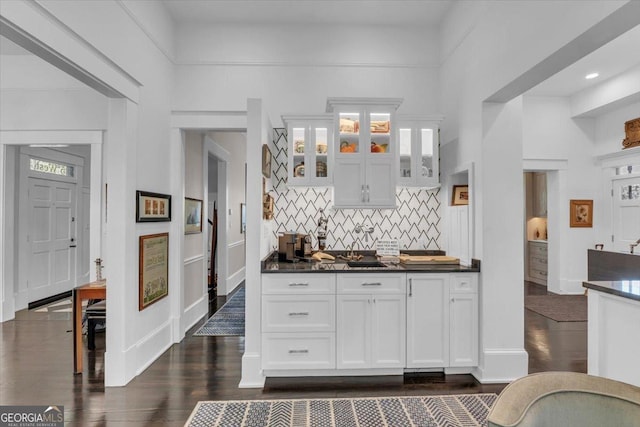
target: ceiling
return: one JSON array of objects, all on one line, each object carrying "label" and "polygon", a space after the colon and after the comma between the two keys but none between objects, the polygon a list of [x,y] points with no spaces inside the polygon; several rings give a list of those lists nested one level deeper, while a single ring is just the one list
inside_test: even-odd
[{"label": "ceiling", "polygon": [[[402,25],[439,25],[452,5],[453,0],[241,0],[218,0],[214,1],[192,0],[164,0],[164,4],[176,23],[180,25],[191,23],[213,24],[218,23],[238,23],[327,24],[332,23],[369,25],[379,23]],[[600,48],[584,57],[526,93],[541,96],[569,96],[587,88],[597,85],[614,76],[640,65],[640,55],[634,54],[640,45],[640,25]],[[0,37],[0,55],[23,55],[31,53],[3,37]],[[598,72],[600,77],[590,80],[585,79],[585,75],[592,72]]]},{"label": "ceiling", "polygon": [[[638,51],[640,44],[640,24],[632,29],[595,51],[579,60],[530,90],[527,94],[542,96],[568,96],[590,87],[595,86],[614,76],[640,65],[640,55]],[[589,80],[585,78],[586,74],[598,72],[599,77]]]},{"label": "ceiling", "polygon": [[191,0],[164,0],[165,6],[177,24],[191,23],[282,24],[347,24],[356,25],[360,24],[413,25],[438,25],[454,2],[453,0],[276,0],[219,0],[213,1]]}]

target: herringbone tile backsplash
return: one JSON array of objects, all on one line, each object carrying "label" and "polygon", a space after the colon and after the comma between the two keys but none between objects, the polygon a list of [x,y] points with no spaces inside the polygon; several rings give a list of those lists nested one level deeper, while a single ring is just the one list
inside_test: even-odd
[{"label": "herringbone tile backsplash", "polygon": [[[375,239],[398,239],[401,249],[441,249],[441,206],[439,189],[432,190],[398,187],[396,195],[398,209],[332,209],[332,189],[316,187],[287,187],[287,133],[285,128],[276,128],[273,133],[275,150],[272,161],[272,179],[275,202],[274,225],[273,230],[276,235],[286,231],[295,231],[309,234],[313,236],[312,248],[317,248],[315,234],[321,208],[328,220],[327,248],[333,250],[343,250],[355,243],[354,249],[375,249]],[[368,242],[364,240],[364,235],[355,233],[354,228],[357,223],[373,226],[374,230]]]}]

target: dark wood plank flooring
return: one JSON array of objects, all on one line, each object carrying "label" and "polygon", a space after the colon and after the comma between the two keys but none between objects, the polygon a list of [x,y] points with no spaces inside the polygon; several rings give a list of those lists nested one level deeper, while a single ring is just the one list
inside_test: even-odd
[{"label": "dark wood plank flooring", "polygon": [[[71,313],[45,313],[33,311],[18,312],[15,320],[0,325],[0,405],[64,405],[67,425],[88,426],[182,426],[199,400],[316,398],[397,395],[429,395],[467,393],[501,392],[505,384],[481,385],[470,375],[417,374],[400,377],[358,377],[336,378],[269,379],[264,389],[239,389],[244,337],[191,337],[191,330],[182,342],[174,345],[146,370],[124,387],[104,388],[104,334],[97,334],[96,351],[85,351],[85,372],[81,375],[72,375],[72,354]],[[530,372],[550,370],[567,370],[586,372],[586,323],[558,323],[525,309],[525,339],[530,358]],[[526,293],[546,293],[546,288],[525,282]],[[219,306],[225,299],[219,298]]]}]

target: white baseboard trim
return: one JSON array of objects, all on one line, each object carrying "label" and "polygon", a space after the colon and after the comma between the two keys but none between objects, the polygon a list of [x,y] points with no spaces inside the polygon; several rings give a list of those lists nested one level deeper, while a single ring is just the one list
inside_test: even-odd
[{"label": "white baseboard trim", "polygon": [[483,351],[482,364],[471,372],[474,377],[482,384],[509,383],[528,374],[528,353],[523,349],[491,349]]},{"label": "white baseboard trim", "polygon": [[171,339],[171,328],[172,322],[169,320],[160,327],[155,330],[137,344],[137,350],[138,368],[136,372],[136,376],[140,374],[145,370],[156,360],[170,347],[174,344]]},{"label": "white baseboard trim", "polygon": [[205,295],[199,299],[194,303],[190,306],[186,308],[183,314],[184,326],[183,336],[192,327],[204,316],[208,313],[208,297]]},{"label": "white baseboard trim", "polygon": [[291,370],[275,369],[263,370],[265,377],[296,377],[307,376],[311,377],[318,376],[330,377],[337,376],[400,376],[404,374],[404,368],[381,368],[372,369],[327,369]]},{"label": "white baseboard trim", "polygon": [[261,365],[261,355],[256,353],[252,354],[247,354],[246,351],[242,358],[242,375],[241,380],[238,386],[240,388],[264,388],[265,378],[262,372]]},{"label": "white baseboard trim", "polygon": [[227,282],[227,287],[228,287],[226,295],[228,295],[234,291],[240,283],[245,280],[246,274],[246,269],[247,268],[243,267],[237,271],[233,274],[228,277]]},{"label": "white baseboard trim", "polygon": [[124,351],[120,352],[116,352],[107,350],[105,353],[105,387],[114,387],[125,386],[134,378],[145,370],[172,345],[171,338],[171,334],[172,324],[171,319],[167,321],[136,343]]}]

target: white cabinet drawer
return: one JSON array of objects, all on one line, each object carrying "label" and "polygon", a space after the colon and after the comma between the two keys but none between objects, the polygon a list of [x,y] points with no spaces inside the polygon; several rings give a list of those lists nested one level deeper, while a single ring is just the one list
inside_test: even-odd
[{"label": "white cabinet drawer", "polygon": [[263,362],[263,369],[291,370],[296,369],[335,369],[335,333],[269,333],[263,334],[262,342]]},{"label": "white cabinet drawer", "polygon": [[352,294],[356,293],[360,294],[391,293],[406,294],[406,285],[405,274],[401,273],[396,274],[392,273],[369,273],[361,274],[355,273],[353,274],[341,274],[337,275],[337,293],[347,293]]},{"label": "white cabinet drawer", "polygon": [[547,245],[546,243],[538,242],[531,242],[530,240],[529,245],[529,252],[534,256],[541,256],[546,258],[547,256]]},{"label": "white cabinet drawer", "polygon": [[335,331],[335,295],[265,295],[261,298],[263,302],[262,313],[262,332],[318,332],[323,331],[328,332]]},{"label": "white cabinet drawer", "polygon": [[451,274],[450,283],[451,288],[451,292],[458,293],[478,293],[477,284],[477,276],[474,274],[463,275],[459,275]]},{"label": "white cabinet drawer", "polygon": [[262,293],[265,294],[331,294],[335,293],[335,274],[326,274],[319,273],[315,274],[262,274]]},{"label": "white cabinet drawer", "polygon": [[529,274],[530,277],[546,281],[547,279],[547,271],[540,270],[534,269],[530,269]]}]

